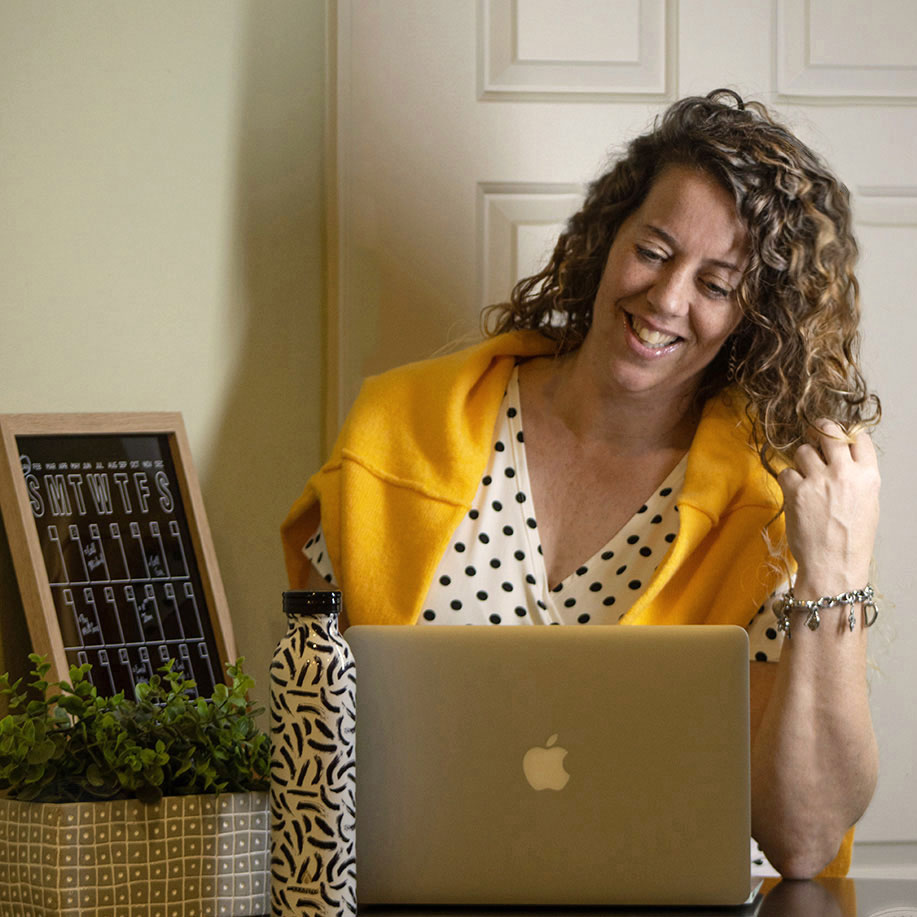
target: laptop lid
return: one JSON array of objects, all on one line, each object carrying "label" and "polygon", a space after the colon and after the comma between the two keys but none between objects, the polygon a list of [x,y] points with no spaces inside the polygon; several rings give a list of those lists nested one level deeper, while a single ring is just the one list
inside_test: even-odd
[{"label": "laptop lid", "polygon": [[733,626],[573,627],[353,627],[346,631],[357,665],[357,889],[360,903],[562,905],[606,904],[739,904],[748,897],[750,888],[750,828],[747,634]]}]

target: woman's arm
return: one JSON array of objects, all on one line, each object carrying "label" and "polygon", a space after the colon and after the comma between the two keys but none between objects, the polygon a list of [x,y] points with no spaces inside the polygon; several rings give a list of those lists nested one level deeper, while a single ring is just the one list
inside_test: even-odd
[{"label": "woman's arm", "polygon": [[[855,630],[849,630],[847,607],[824,610],[818,630],[805,627],[805,613],[792,612],[791,639],[784,641],[781,657],[771,676],[753,675],[753,709],[757,701],[759,722],[752,739],[752,833],[772,864],[787,878],[812,878],[834,857],[846,831],[863,815],[875,789],[879,759],[868,702],[866,676],[866,632],[862,607],[857,605]],[[797,451],[796,466],[779,475],[784,494],[788,544],[799,566],[793,595],[799,600],[813,600],[866,586],[878,518],[879,477],[874,446],[864,433],[850,443],[836,424],[821,422],[816,446],[803,446]]]}]

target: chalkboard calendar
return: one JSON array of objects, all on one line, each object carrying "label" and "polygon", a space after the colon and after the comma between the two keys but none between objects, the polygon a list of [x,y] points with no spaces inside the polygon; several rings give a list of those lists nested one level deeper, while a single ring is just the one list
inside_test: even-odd
[{"label": "chalkboard calendar", "polygon": [[[4,460],[3,513],[34,647],[54,657],[58,667],[91,662],[94,685],[103,693],[132,692],[137,682],[146,680],[170,657],[197,683],[199,693],[209,695],[217,682],[224,680],[223,663],[234,656],[229,618],[179,415],[7,415],[0,420],[4,425]],[[34,608],[36,592],[41,608]]]}]

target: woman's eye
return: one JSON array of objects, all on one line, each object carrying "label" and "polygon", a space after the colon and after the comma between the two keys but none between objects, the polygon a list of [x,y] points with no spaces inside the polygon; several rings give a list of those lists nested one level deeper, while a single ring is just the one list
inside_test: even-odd
[{"label": "woman's eye", "polygon": [[646,261],[655,262],[660,262],[664,260],[664,255],[656,251],[637,246],[636,250],[639,256]]},{"label": "woman's eye", "polygon": [[727,298],[731,295],[732,291],[717,284],[708,281],[704,281],[704,285],[710,295],[719,298]]}]

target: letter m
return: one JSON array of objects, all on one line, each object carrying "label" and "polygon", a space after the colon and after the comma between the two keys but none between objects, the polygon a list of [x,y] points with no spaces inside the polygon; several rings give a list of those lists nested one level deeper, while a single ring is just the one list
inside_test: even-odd
[{"label": "letter m", "polygon": [[63,474],[45,474],[43,478],[47,495],[51,509],[52,515],[57,516],[71,515],[72,512]]}]

